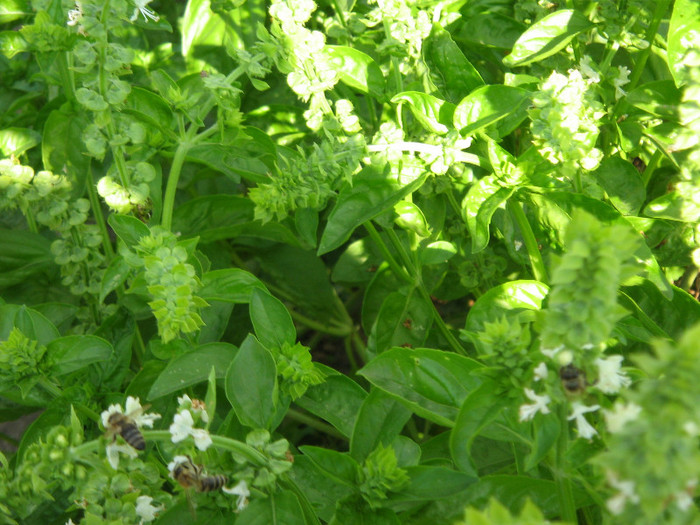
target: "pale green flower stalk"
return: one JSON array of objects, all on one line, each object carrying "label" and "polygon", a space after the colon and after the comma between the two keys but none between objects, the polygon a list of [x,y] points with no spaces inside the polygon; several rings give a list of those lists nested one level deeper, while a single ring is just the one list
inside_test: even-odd
[{"label": "pale green flower stalk", "polygon": [[571,69],[566,76],[554,71],[540,86],[540,91],[533,96],[532,103],[534,107],[530,112],[533,142],[543,157],[559,167],[560,174],[565,177],[572,177],[580,170],[588,171],[595,170],[602,159],[602,152],[595,147],[599,132],[597,121],[605,115],[603,105],[597,98],[591,86],[594,82],[592,78],[585,79],[579,70]]},{"label": "pale green flower stalk", "polygon": [[655,344],[655,355],[639,355],[634,359],[648,376],[634,388],[621,391],[621,399],[605,416],[607,433],[607,451],[594,460],[604,472],[610,490],[606,506],[611,515],[608,523],[633,523],[643,525],[659,523],[674,525],[697,523],[700,518],[700,512],[692,499],[697,497],[700,468],[700,406],[697,401],[700,397],[700,361],[697,356],[697,342],[700,337],[700,324],[685,333],[676,345],[662,340]]}]

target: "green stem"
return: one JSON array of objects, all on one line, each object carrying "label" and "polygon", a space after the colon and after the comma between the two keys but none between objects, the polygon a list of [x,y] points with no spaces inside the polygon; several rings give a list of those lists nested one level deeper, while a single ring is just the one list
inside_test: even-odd
[{"label": "green stem", "polygon": [[102,237],[102,241],[103,249],[107,258],[111,260],[114,256],[114,252],[107,228],[106,227],[106,223],[93,179],[92,174],[92,163],[88,162],[87,184],[87,189],[93,215]]},{"label": "green stem", "polygon": [[344,338],[344,347],[351,369],[352,373],[355,374],[359,368],[359,367],[354,355],[352,343],[352,334]]},{"label": "green stem", "polygon": [[166,230],[171,230],[172,224],[172,218],[176,193],[180,175],[187,153],[190,148],[190,141],[184,141],[179,143],[172,161],[163,201],[163,207],[161,224]]},{"label": "green stem", "polygon": [[566,460],[565,456],[568,449],[568,440],[569,428],[567,416],[567,403],[561,403],[558,410],[558,415],[560,422],[560,432],[558,438],[556,452],[554,473],[556,478],[555,480],[559,497],[561,516],[563,521],[574,524],[577,523],[576,512],[576,507],[571,486],[571,482],[566,471]]},{"label": "green stem", "polygon": [[350,333],[353,327],[344,325],[337,328],[331,327],[314,320],[294,310],[289,310],[290,314],[294,320],[316,331],[339,337],[347,337]]},{"label": "green stem", "polygon": [[662,151],[660,149],[656,149],[654,152],[642,174],[642,179],[645,186],[647,186],[663,155]]},{"label": "green stem", "polygon": [[633,68],[633,72],[629,84],[624,88],[629,92],[635,88],[644,71],[646,62],[651,52],[651,49],[661,21],[667,10],[672,0],[659,0],[656,5],[653,19],[646,32],[645,39],[649,44],[648,47],[641,51],[638,59]]},{"label": "green stem", "polygon": [[[248,461],[255,465],[262,466],[267,464],[267,458],[264,454],[243,442],[222,436],[214,435],[210,435],[214,446],[220,449],[228,450],[244,458]],[[148,441],[155,441],[170,442],[172,436],[168,430],[147,430],[141,429],[142,436]]]},{"label": "green stem", "polygon": [[536,280],[544,283],[548,283],[548,278],[545,265],[534,234],[520,203],[511,198],[508,202],[507,207],[520,229],[527,250],[534,276]]},{"label": "green stem", "polygon": [[405,269],[398,264],[391,253],[374,226],[370,221],[366,221],[364,225],[370,236],[382,253],[386,262],[387,262],[392,270],[398,278],[408,283],[412,283],[413,281]]},{"label": "green stem", "polygon": [[336,438],[346,440],[349,439],[332,426],[321,421],[313,417],[291,408],[287,410],[286,416],[294,420],[314,429]]}]

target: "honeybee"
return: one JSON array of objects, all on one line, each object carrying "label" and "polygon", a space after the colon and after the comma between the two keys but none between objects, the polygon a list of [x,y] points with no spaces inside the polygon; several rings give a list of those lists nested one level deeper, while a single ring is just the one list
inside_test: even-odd
[{"label": "honeybee", "polygon": [[560,368],[560,377],[563,387],[567,394],[576,395],[583,393],[586,389],[587,383],[585,371],[571,364],[569,364]]},{"label": "honeybee", "polygon": [[172,470],[172,475],[183,488],[187,489],[193,487],[199,492],[209,492],[221,489],[227,483],[228,478],[223,475],[206,476],[203,472],[203,467],[194,464],[188,455],[185,460],[179,461]]},{"label": "honeybee", "polygon": [[[136,423],[131,418],[132,414],[126,414],[115,412],[108,417],[108,423],[107,434],[112,436],[113,441],[118,433],[125,441],[125,442],[137,450],[141,451],[145,449],[145,440]],[[145,410],[148,406],[141,408],[141,410]]]}]

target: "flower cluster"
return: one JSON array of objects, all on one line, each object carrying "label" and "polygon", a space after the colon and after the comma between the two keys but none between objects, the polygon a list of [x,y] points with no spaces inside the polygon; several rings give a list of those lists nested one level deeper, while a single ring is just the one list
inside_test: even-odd
[{"label": "flower cluster", "polygon": [[202,307],[209,306],[207,302],[195,294],[201,285],[193,266],[187,262],[189,255],[186,249],[177,240],[175,235],[159,227],[154,227],[149,236],[142,237],[135,249],[138,255],[127,254],[129,262],[137,266],[143,266],[147,289],[152,298],[149,304],[158,323],[158,333],[165,344],[182,334],[196,331],[204,324],[199,313]]},{"label": "flower cluster", "polygon": [[27,396],[29,392],[46,373],[51,364],[46,356],[46,347],[35,340],[28,338],[18,327],[13,327],[7,339],[0,342],[0,391],[6,391],[18,386],[23,397]]},{"label": "flower cluster", "polygon": [[360,468],[358,475],[359,489],[363,497],[372,508],[380,507],[382,501],[388,497],[388,492],[398,490],[410,480],[405,470],[399,467],[395,451],[392,446],[386,447],[380,444],[375,450],[370,453]]},{"label": "flower cluster", "polygon": [[279,349],[273,352],[275,358],[277,369],[277,373],[282,377],[281,390],[288,395],[294,400],[299,398],[305,393],[309,386],[317,385],[323,383],[325,375],[321,370],[315,366],[308,348],[298,343],[291,345],[285,342]]},{"label": "flower cluster", "polygon": [[591,86],[593,80],[584,78],[580,70],[570,69],[567,76],[554,71],[541,85],[540,90],[532,98],[533,109],[529,111],[531,119],[531,130],[534,143],[541,155],[554,164],[560,165],[560,171],[563,176],[571,177],[579,170],[591,171],[597,168],[602,158],[602,152],[595,147],[599,132],[597,123],[605,114],[603,106],[597,99],[594,91]]},{"label": "flower cluster", "polygon": [[[129,175],[129,183],[126,187],[115,180],[115,174],[111,173],[101,178],[97,184],[97,190],[99,194],[105,201],[109,208],[118,213],[126,214],[135,209],[142,210],[151,206],[149,198],[150,192],[149,184],[156,178],[156,170],[151,164],[144,162],[132,162],[126,164]],[[115,167],[112,171],[116,171]]]},{"label": "flower cluster", "polygon": [[186,395],[178,398],[178,411],[175,415],[169,429],[173,443],[179,443],[191,436],[197,449],[204,451],[212,444],[212,439],[207,430],[202,428],[195,428],[195,424],[200,421],[206,424],[209,422],[209,417],[207,412],[201,401],[191,399]]},{"label": "flower cluster", "polygon": [[605,412],[606,428],[610,434],[607,443],[608,449],[595,461],[605,472],[611,493],[606,506],[619,523],[693,523],[700,517],[700,512],[692,502],[697,493],[700,464],[700,407],[697,402],[700,397],[700,384],[697,380],[700,369],[697,353],[697,342],[700,335],[700,325],[696,325],[684,334],[676,346],[662,340],[655,344],[655,355],[640,355],[635,359],[649,377],[634,388],[625,390],[612,410]]}]

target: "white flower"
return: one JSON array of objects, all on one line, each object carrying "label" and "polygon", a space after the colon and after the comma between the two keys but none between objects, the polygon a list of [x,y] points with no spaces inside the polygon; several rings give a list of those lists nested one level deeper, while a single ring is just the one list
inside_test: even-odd
[{"label": "white flower", "polygon": [[109,463],[111,467],[115,470],[117,470],[119,465],[119,454],[120,452],[132,458],[138,457],[137,451],[132,447],[127,445],[119,444],[115,441],[107,444],[106,449],[106,455]]},{"label": "white flower", "polygon": [[542,349],[540,350],[542,354],[543,354],[551,359],[553,359],[555,355],[565,348],[563,344],[553,349]]},{"label": "white flower", "polygon": [[546,380],[548,374],[548,370],[546,364],[542,361],[534,370],[534,381]]},{"label": "white flower", "polygon": [[136,501],[136,506],[135,510],[137,514],[141,519],[141,523],[153,521],[156,517],[156,515],[163,507],[161,506],[157,507],[151,506],[151,501],[153,501],[153,498],[143,495],[145,496],[139,496]]},{"label": "white flower", "polygon": [[524,391],[527,397],[535,403],[531,404],[525,404],[520,406],[519,411],[519,421],[523,422],[533,419],[537,412],[541,412],[544,414],[551,412],[547,406],[550,401],[550,397],[548,395],[538,396],[533,390],[525,388]]},{"label": "white flower", "polygon": [[72,519],[69,519],[66,523],[65,525],[75,525],[72,521]]},{"label": "white flower", "polygon": [[617,393],[621,388],[629,385],[632,381],[621,370],[621,364],[623,357],[619,355],[613,355],[605,359],[599,358],[595,360],[598,370],[598,381],[595,386],[604,393],[609,394]]},{"label": "white flower", "polygon": [[596,83],[600,82],[600,76],[597,71],[594,70],[592,66],[592,60],[588,55],[584,55],[580,61],[580,68],[583,76],[590,80],[591,83]]},{"label": "white flower", "polygon": [[175,414],[173,421],[169,429],[171,434],[173,443],[176,443],[182,441],[188,437],[193,429],[194,422],[191,413],[187,410]]},{"label": "white flower", "polygon": [[181,397],[178,397],[178,403],[180,408],[189,409],[196,415],[205,423],[209,423],[209,416],[206,410],[206,406],[204,402],[198,399],[192,399],[186,394]]},{"label": "white flower", "polygon": [[78,24],[82,19],[83,15],[81,3],[77,0],[75,4],[75,9],[73,9],[68,12],[68,19],[67,26],[74,26]]},{"label": "white flower", "polygon": [[641,407],[633,403],[622,404],[618,402],[613,406],[613,410],[603,410],[603,414],[606,422],[606,427],[610,433],[615,433],[620,432],[627,423],[636,419],[641,411]]},{"label": "white flower", "polygon": [[585,413],[592,412],[599,409],[600,405],[586,406],[581,403],[579,401],[572,403],[572,414],[566,419],[571,420],[575,419],[577,426],[579,436],[589,440],[591,438],[598,433],[587,421],[584,416]]},{"label": "white flower", "polygon": [[237,511],[239,512],[247,506],[250,493],[246,482],[243,480],[238,483],[238,484],[231,488],[223,487],[222,491],[228,494],[234,495],[238,495],[237,504]]},{"label": "white flower", "polygon": [[629,76],[631,72],[627,67],[623,66],[619,66],[618,69],[619,73],[616,78],[612,78],[612,83],[615,88],[615,96],[616,100],[618,100],[627,94],[621,87],[629,83]]},{"label": "white flower", "polygon": [[135,21],[138,16],[139,11],[144,17],[145,22],[148,22],[149,18],[155,22],[159,21],[159,16],[154,13],[155,12],[146,6],[153,0],[134,0],[135,9],[130,21]]},{"label": "white flower", "polygon": [[175,443],[185,440],[190,435],[194,438],[195,445],[198,449],[204,451],[212,444],[212,440],[207,430],[203,429],[197,429],[193,428],[194,422],[191,412],[187,409],[175,414],[172,424],[169,429],[170,430],[172,442]]},{"label": "white flower", "polygon": [[607,475],[608,482],[611,486],[619,491],[616,495],[607,500],[606,506],[613,515],[619,515],[623,511],[625,506],[628,501],[634,504],[639,503],[639,497],[634,493],[635,485],[634,481],[623,481],[619,480],[614,472],[608,470]]},{"label": "white flower", "polygon": [[171,478],[175,478],[174,472],[178,465],[187,463],[191,460],[186,456],[179,455],[174,457],[172,461],[169,463],[167,467],[169,471]]},{"label": "white flower", "polygon": [[693,495],[698,484],[698,480],[694,478],[690,480],[686,483],[685,489],[675,494],[675,498],[676,504],[680,510],[684,512],[688,510],[693,504]]},{"label": "white flower", "polygon": [[700,435],[700,428],[695,422],[691,421],[687,421],[687,422],[683,424],[683,429],[688,435],[692,437],[696,437]]},{"label": "white flower", "polygon": [[194,439],[195,445],[199,450],[204,451],[212,444],[212,440],[210,436],[208,431],[204,429],[191,429],[190,433]]}]

